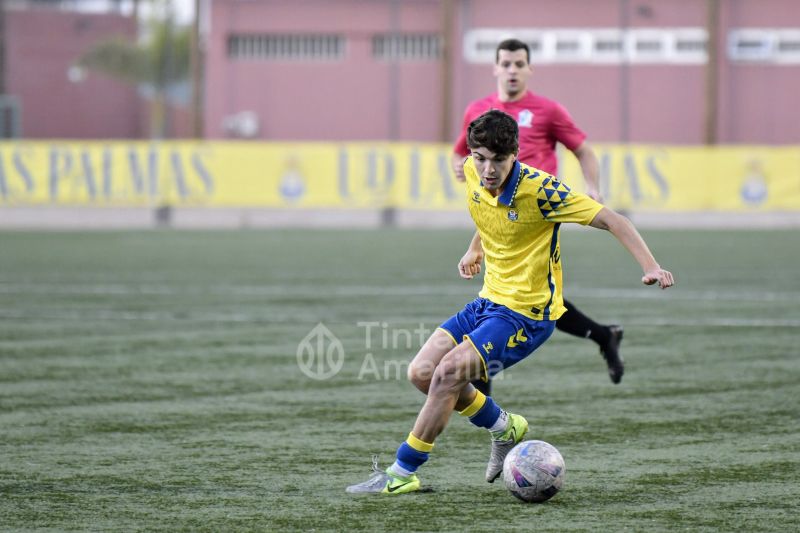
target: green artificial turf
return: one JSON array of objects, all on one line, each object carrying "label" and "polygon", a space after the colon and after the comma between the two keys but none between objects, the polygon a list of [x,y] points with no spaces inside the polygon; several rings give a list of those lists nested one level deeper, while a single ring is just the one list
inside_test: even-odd
[{"label": "green artificial turf", "polygon": [[[483,482],[489,436],[455,415],[419,476],[432,492],[396,497],[346,495],[345,486],[367,478],[374,453],[385,466],[409,431],[424,398],[404,378],[406,365],[419,346],[419,330],[430,331],[476,295],[481,282],[459,280],[455,269],[470,237],[469,231],[343,231],[277,230],[232,232],[0,233],[0,530],[195,531],[378,530],[695,531],[796,531],[800,512],[800,279],[800,236],[794,231],[651,231],[643,233],[664,267],[674,271],[678,286],[668,291],[641,286],[639,267],[610,236],[594,230],[562,231],[566,295],[589,316],[626,327],[622,351],[628,367],[621,385],[612,385],[595,344],[557,332],[540,350],[496,381],[494,399],[508,410],[526,415],[531,424],[530,436],[558,446],[568,466],[564,490],[546,504],[522,505],[500,484]],[[299,344],[320,322],[336,337]],[[302,372],[332,372],[340,360],[343,367],[332,377],[318,381]],[[321,346],[329,358],[312,359]]]}]

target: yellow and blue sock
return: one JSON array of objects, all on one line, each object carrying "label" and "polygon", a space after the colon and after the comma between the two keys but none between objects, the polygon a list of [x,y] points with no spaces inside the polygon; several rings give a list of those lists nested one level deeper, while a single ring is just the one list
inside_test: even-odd
[{"label": "yellow and blue sock", "polygon": [[402,477],[407,477],[416,472],[417,469],[428,460],[429,454],[435,444],[431,443],[426,443],[410,433],[406,441],[401,444],[397,451],[396,460],[388,469],[393,473]]},{"label": "yellow and blue sock", "polygon": [[476,397],[470,405],[459,413],[464,416],[468,417],[472,424],[486,429],[493,433],[502,432],[507,428],[508,418],[507,412],[500,408],[493,400],[490,396],[486,396],[481,391],[476,391]]}]

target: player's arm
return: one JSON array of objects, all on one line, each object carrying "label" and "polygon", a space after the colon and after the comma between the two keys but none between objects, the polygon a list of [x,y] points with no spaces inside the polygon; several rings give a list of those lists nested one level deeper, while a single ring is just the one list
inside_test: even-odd
[{"label": "player's arm", "polygon": [[463,168],[464,168],[464,164],[465,156],[458,153],[454,152],[451,159],[451,165],[457,181],[464,182],[466,179]]},{"label": "player's arm", "polygon": [[480,235],[478,231],[476,231],[468,247],[467,251],[458,263],[458,267],[459,275],[465,279],[470,279],[481,272],[481,265],[484,255]]},{"label": "player's arm", "polygon": [[551,124],[551,130],[555,139],[573,152],[580,164],[586,185],[586,194],[598,202],[602,202],[599,185],[599,166],[597,158],[593,150],[586,141],[586,134],[577,126],[567,110],[557,103],[552,109]]},{"label": "player's arm", "polygon": [[643,269],[644,273],[641,281],[648,286],[657,283],[663,290],[673,285],[674,281],[672,273],[661,268],[650,251],[646,243],[631,222],[625,217],[605,207],[599,211],[590,224],[592,227],[607,230],[615,236],[620,242],[633,256]]},{"label": "player's arm", "polygon": [[583,142],[576,148],[572,151],[578,160],[581,167],[586,185],[586,194],[593,199],[602,203],[602,197],[599,186],[599,164],[595,152],[587,142]]},{"label": "player's arm", "polygon": [[451,158],[451,166],[457,180],[465,183],[466,179],[463,168],[465,159],[470,153],[466,140],[467,132],[468,127],[471,121],[471,115],[468,107],[462,119],[462,123],[459,135],[453,147],[453,152]]}]

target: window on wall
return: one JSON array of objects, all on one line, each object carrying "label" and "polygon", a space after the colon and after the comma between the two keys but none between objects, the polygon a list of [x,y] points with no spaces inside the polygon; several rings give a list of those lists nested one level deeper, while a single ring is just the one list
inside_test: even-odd
[{"label": "window on wall", "polygon": [[345,49],[345,39],[342,35],[330,34],[235,34],[228,37],[228,57],[240,60],[307,61],[328,61],[339,60],[343,58]]},{"label": "window on wall", "polygon": [[706,29],[702,28],[678,28],[668,34],[668,46],[671,51],[671,61],[679,63],[706,63],[708,60],[708,35]]},{"label": "window on wall", "polygon": [[374,59],[385,61],[421,61],[438,60],[441,54],[441,40],[439,34],[379,34],[372,37],[372,55]]},{"label": "window on wall", "polygon": [[771,36],[757,32],[750,32],[738,31],[732,33],[729,39],[729,54],[731,59],[739,61],[763,61],[769,59],[772,53],[773,43]]},{"label": "window on wall", "polygon": [[792,53],[796,52],[800,50],[800,40],[784,40],[778,42],[778,51],[781,53]]},{"label": "window on wall", "polygon": [[618,63],[622,61],[624,57],[625,49],[624,33],[620,30],[612,29],[601,30],[594,32],[591,44],[592,48],[591,55],[592,61],[596,63]]},{"label": "window on wall", "polygon": [[663,31],[646,29],[648,30],[631,30],[627,32],[628,42],[627,52],[629,61],[639,63],[655,63],[666,62],[666,55],[667,47],[666,36]]},{"label": "window on wall", "polygon": [[752,62],[778,64],[795,64],[800,63],[800,30],[794,29],[759,28],[739,28],[731,31],[728,37],[728,55],[734,62]]},{"label": "window on wall", "polygon": [[784,30],[778,33],[776,49],[777,63],[795,64],[800,63],[800,30]]},{"label": "window on wall", "polygon": [[559,32],[553,32],[543,36],[543,41],[549,45],[545,54],[557,61],[562,62],[583,62],[589,59],[592,53],[592,43],[586,31],[578,31],[564,30]]},{"label": "window on wall", "polygon": [[528,28],[515,30],[509,29],[479,28],[466,33],[464,39],[464,53],[467,61],[477,63],[494,62],[495,47],[503,40],[512,37],[522,40],[531,46],[531,63],[673,63],[682,64],[705,63],[707,59],[707,31],[703,28],[678,28],[633,28],[626,30],[618,28]]}]

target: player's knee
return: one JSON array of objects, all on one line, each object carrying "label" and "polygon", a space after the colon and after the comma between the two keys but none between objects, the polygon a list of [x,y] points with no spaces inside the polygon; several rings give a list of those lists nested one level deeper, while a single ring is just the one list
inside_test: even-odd
[{"label": "player's knee", "polygon": [[412,361],[408,368],[407,375],[408,380],[417,388],[424,393],[427,393],[429,389],[433,372],[433,368],[428,368],[429,365],[416,361]]}]

